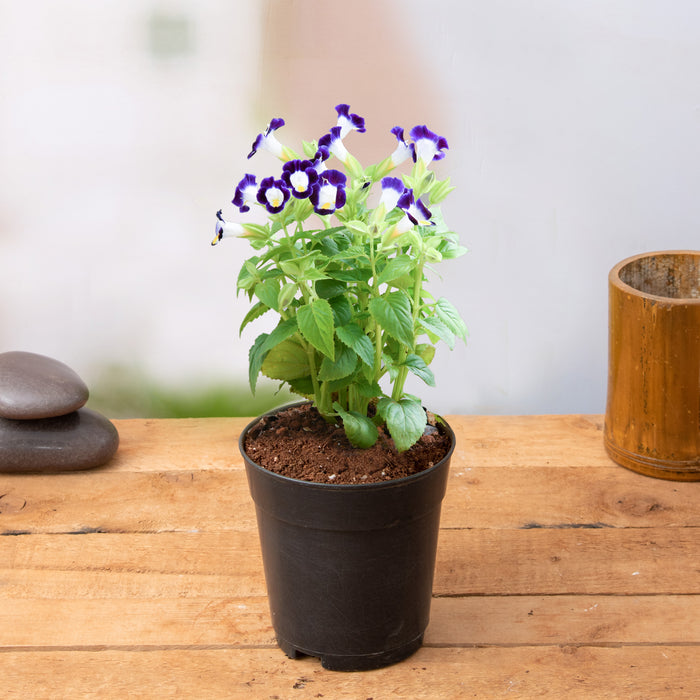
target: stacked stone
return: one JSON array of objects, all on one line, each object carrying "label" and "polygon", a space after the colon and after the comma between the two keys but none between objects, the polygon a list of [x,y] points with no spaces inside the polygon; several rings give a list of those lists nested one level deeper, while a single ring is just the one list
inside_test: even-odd
[{"label": "stacked stone", "polygon": [[0,354],[0,472],[54,472],[82,470],[100,466],[109,461],[117,450],[119,438],[116,428],[109,420],[97,412],[84,407],[89,395],[87,385],[70,367],[52,358],[28,352],[13,351]]}]

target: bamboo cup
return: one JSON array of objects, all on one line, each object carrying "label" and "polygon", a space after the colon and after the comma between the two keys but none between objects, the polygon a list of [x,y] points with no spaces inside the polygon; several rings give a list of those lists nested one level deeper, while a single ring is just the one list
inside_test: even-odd
[{"label": "bamboo cup", "polygon": [[608,453],[618,464],[646,475],[675,480],[700,481],[700,251],[665,251],[638,255],[621,261],[609,273],[609,354],[608,387],[604,440]]}]

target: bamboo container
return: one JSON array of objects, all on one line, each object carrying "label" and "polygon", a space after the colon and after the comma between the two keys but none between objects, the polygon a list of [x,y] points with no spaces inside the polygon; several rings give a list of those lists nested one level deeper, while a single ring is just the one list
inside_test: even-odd
[{"label": "bamboo container", "polygon": [[646,475],[675,480],[700,481],[700,251],[665,251],[638,255],[621,261],[609,273],[609,354],[608,387],[604,440],[608,453],[618,464]]}]

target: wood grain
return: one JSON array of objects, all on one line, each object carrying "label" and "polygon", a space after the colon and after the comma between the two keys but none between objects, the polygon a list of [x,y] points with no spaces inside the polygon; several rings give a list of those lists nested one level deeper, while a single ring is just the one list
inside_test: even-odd
[{"label": "wood grain", "polygon": [[423,649],[402,664],[371,673],[337,674],[323,670],[316,659],[288,660],[276,647],[270,621],[254,512],[236,442],[247,419],[116,421],[122,439],[117,458],[105,468],[79,474],[0,476],[0,620],[0,665],[3,698],[111,697],[380,698],[547,697],[558,698],[688,698],[700,695],[700,680],[693,670],[700,653],[700,484],[655,480],[616,466],[604,452],[600,416],[484,417],[448,417],[458,436],[443,513],[435,575],[432,614]]}]

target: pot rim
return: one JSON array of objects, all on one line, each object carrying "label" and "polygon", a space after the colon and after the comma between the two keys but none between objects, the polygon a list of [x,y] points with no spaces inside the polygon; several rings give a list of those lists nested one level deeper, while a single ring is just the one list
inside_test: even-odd
[{"label": "pot rim", "polygon": [[365,491],[391,488],[426,478],[441,467],[444,463],[450,460],[456,445],[456,438],[454,432],[449,424],[442,416],[433,413],[446,431],[450,439],[450,446],[444,457],[432,466],[420,472],[407,476],[380,482],[349,484],[338,484],[326,483],[297,479],[279,474],[263,467],[253,460],[245,450],[244,446],[245,438],[249,430],[263,418],[285,409],[311,403],[308,399],[284,404],[259,415],[250,421],[241,432],[238,442],[239,450],[247,459],[250,464],[263,473],[281,481],[302,486],[306,488],[314,488],[330,491]]},{"label": "pot rim", "polygon": [[617,263],[611,270],[608,277],[610,284],[623,291],[636,297],[652,300],[653,301],[675,306],[700,305],[700,297],[696,298],[690,297],[670,297],[657,295],[642,291],[624,282],[620,277],[620,273],[623,268],[641,259],[663,256],[676,256],[683,255],[696,257],[700,266],[700,250],[678,249],[680,250],[669,250],[653,251],[637,254],[629,257]]}]

